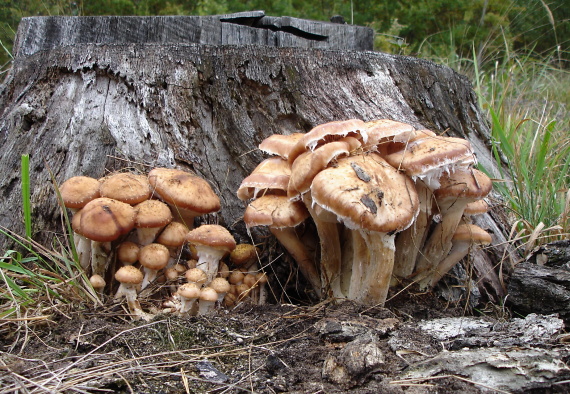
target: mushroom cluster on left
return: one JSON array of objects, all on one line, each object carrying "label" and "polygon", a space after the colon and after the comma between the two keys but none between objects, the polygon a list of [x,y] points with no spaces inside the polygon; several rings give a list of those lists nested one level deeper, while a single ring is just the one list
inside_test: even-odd
[{"label": "mushroom cluster on left", "polygon": [[[251,295],[259,293],[267,279],[253,262],[257,256],[256,249],[251,244],[248,263],[244,264],[238,257],[237,263],[232,263],[229,256],[236,248],[236,242],[228,230],[218,225],[202,225],[194,228],[194,217],[220,211],[220,200],[206,180],[190,172],[166,168],[154,168],[146,175],[129,172],[115,173],[99,179],[83,176],[76,176],[68,179],[60,185],[59,189],[63,204],[71,211],[74,243],[79,262],[95,290],[101,295],[115,293],[114,300],[126,299],[129,311],[136,318],[150,319],[152,313],[143,311],[137,296],[148,287],[153,289],[148,294],[159,294],[164,298],[155,300],[159,310],[184,314],[205,313],[217,306],[231,306]],[[227,265],[234,267],[242,276],[249,275],[256,278],[249,287],[236,290],[238,284],[230,284],[231,270]],[[189,245],[184,254],[184,245]]]}]

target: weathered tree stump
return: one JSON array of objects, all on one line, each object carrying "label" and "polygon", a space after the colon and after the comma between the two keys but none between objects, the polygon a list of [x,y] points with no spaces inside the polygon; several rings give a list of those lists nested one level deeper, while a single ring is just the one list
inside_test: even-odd
[{"label": "weathered tree stump", "polygon": [[[49,245],[54,233],[61,232],[61,219],[50,175],[59,183],[74,175],[103,176],[106,172],[132,166],[143,172],[155,165],[193,170],[209,181],[223,202],[219,218],[242,242],[248,239],[242,220],[244,206],[235,193],[241,181],[263,158],[257,144],[273,133],[306,132],[319,123],[350,118],[370,119],[389,118],[450,135],[467,138],[473,145],[483,167],[493,169],[493,163],[488,147],[490,132],[469,81],[449,68],[419,59],[366,51],[366,28],[265,17],[255,14],[241,16],[241,24],[224,22],[236,17],[67,18],[63,17],[27,18],[22,21],[17,35],[14,65],[0,90],[0,168],[3,174],[0,180],[0,225],[22,234],[19,160],[22,154],[30,153],[34,239]],[[483,216],[478,223],[493,234],[494,247],[487,249],[483,270],[490,273],[494,288],[497,282],[492,267],[504,257],[504,223],[492,213]],[[10,239],[1,239],[1,248],[10,245]],[[267,39],[272,34],[282,38]]]}]

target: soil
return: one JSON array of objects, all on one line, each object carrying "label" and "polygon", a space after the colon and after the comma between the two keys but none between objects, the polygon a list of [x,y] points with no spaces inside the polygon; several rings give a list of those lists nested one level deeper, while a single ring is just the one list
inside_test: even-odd
[{"label": "soil", "polygon": [[[414,328],[416,323],[423,319],[466,316],[465,308],[444,303],[432,293],[417,294],[403,293],[382,308],[367,308],[351,302],[323,303],[311,306],[279,305],[271,304],[259,306],[243,304],[232,310],[218,310],[206,316],[186,317],[159,314],[150,322],[128,320],[118,305],[108,309],[78,311],[57,316],[49,322],[1,340],[0,344],[5,352],[1,355],[0,392],[15,392],[25,386],[30,392],[98,392],[141,393],[257,392],[328,393],[352,392],[357,393],[425,393],[448,392],[478,393],[486,389],[462,377],[443,374],[434,379],[416,380],[402,380],[403,373],[411,364],[436,355],[442,350],[442,343]],[[397,331],[399,342],[408,342],[413,350],[402,352],[391,340]],[[374,351],[358,361],[359,352],[366,353],[369,343],[374,344]],[[346,358],[351,351],[356,355],[354,362]]]}]

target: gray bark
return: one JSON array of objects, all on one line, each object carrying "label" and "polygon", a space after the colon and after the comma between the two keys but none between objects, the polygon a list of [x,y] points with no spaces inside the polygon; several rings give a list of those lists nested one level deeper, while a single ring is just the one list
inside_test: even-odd
[{"label": "gray bark", "polygon": [[512,308],[521,313],[528,313],[532,312],[549,314],[558,313],[570,327],[570,240],[563,240],[554,242],[537,248],[525,262],[517,264],[512,274],[509,284],[507,301]]},{"label": "gray bark", "polygon": [[[178,167],[195,171],[209,181],[222,200],[219,218],[242,242],[248,240],[241,219],[245,206],[234,194],[242,180],[263,158],[256,146],[265,138],[274,133],[306,132],[320,123],[349,118],[371,119],[389,118],[415,126],[466,138],[472,143],[483,167],[493,169],[493,162],[488,149],[489,129],[468,79],[450,69],[425,60],[366,51],[195,44],[179,39],[181,20],[172,17],[160,32],[161,40],[148,43],[139,33],[128,42],[77,43],[77,32],[66,28],[69,19],[56,17],[48,23],[60,27],[55,41],[39,42],[29,27],[48,22],[42,18],[25,20],[18,34],[17,56],[12,68],[0,90],[0,225],[22,234],[19,160],[22,154],[30,153],[31,167],[34,239],[49,245],[55,233],[61,232],[61,221],[50,173],[59,184],[73,175],[103,176],[107,172],[129,167],[145,172],[154,166]],[[492,229],[495,247],[489,249],[490,271],[504,255],[504,224],[490,214],[481,219]],[[107,18],[94,25],[98,29],[116,19]],[[92,37],[106,37],[104,33],[94,30]],[[0,243],[4,248],[11,243],[4,238]],[[130,26],[138,25],[128,18]]]}]

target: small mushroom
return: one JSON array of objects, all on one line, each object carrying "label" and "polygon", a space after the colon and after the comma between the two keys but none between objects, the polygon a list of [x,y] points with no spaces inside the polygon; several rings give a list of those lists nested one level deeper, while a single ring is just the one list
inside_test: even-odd
[{"label": "small mushroom", "polygon": [[102,294],[106,284],[105,280],[99,275],[92,275],[89,280],[91,285],[95,291],[99,294]]},{"label": "small mushroom", "polygon": [[152,243],[143,247],[142,247],[139,253],[139,261],[145,272],[144,278],[141,284],[141,290],[145,288],[156,279],[158,272],[167,266],[170,255],[168,249],[163,245],[156,243]]},{"label": "small mushroom", "polygon": [[121,283],[114,298],[118,299],[125,296],[130,313],[136,317],[146,320],[149,320],[153,317],[143,311],[137,298],[137,286],[143,281],[143,275],[140,270],[133,266],[122,266],[115,274],[115,279]]},{"label": "small mushroom", "polygon": [[146,200],[134,206],[136,213],[135,226],[138,238],[138,241],[141,246],[144,246],[154,242],[159,232],[172,221],[173,217],[168,205],[158,200]]},{"label": "small mushroom", "polygon": [[189,231],[188,227],[182,223],[178,222],[172,222],[167,225],[157,238],[156,242],[166,246],[170,252],[170,258],[168,266],[173,266],[178,259],[185,241],[186,236]]},{"label": "small mushroom", "polygon": [[420,288],[430,288],[436,285],[443,276],[448,272],[468,254],[470,248],[475,245],[486,245],[490,244],[492,240],[490,235],[480,227],[473,224],[467,223],[458,226],[455,233],[452,238],[452,247],[446,258],[444,259],[422,279],[418,281]]},{"label": "small mushroom", "polygon": [[186,280],[190,283],[195,283],[201,286],[206,283],[208,278],[206,274],[202,269],[198,268],[191,268],[185,272],[185,276]]},{"label": "small mushroom", "polygon": [[244,214],[244,221],[248,229],[255,226],[268,226],[270,231],[277,239],[282,246],[286,249],[296,262],[301,272],[311,285],[316,294],[320,297],[321,293],[321,280],[314,260],[307,248],[298,237],[295,231],[295,226],[299,225],[310,216],[303,203],[298,201],[293,202],[288,199],[287,196],[265,195],[251,202],[247,207]]},{"label": "small mushroom", "polygon": [[240,268],[241,267],[249,268],[251,266],[257,261],[258,255],[258,251],[256,246],[249,244],[238,244],[235,249],[231,251],[229,258],[230,262],[236,267]]},{"label": "small mushroom", "polygon": [[210,283],[216,275],[219,266],[219,262],[226,253],[230,253],[236,246],[235,240],[228,230],[219,225],[203,225],[187,233],[186,241],[193,244],[196,248],[199,259],[196,267],[203,270],[206,274],[208,278],[207,283]]},{"label": "small mushroom", "polygon": [[111,242],[126,234],[133,229],[135,221],[135,210],[128,204],[113,199],[101,197],[93,200],[86,204],[82,210],[77,226],[74,230],[91,240],[91,266],[93,274],[98,274],[104,277],[108,262],[108,255],[111,250]]},{"label": "small mushroom", "polygon": [[229,292],[230,288],[230,284],[226,279],[218,277],[213,279],[209,286],[210,287],[216,291],[218,295],[218,303],[221,304],[226,294]]},{"label": "small mushroom", "polygon": [[139,251],[140,253],[140,247],[135,243],[131,241],[124,241],[119,244],[116,250],[117,259],[124,265],[132,265],[138,261]]},{"label": "small mushroom", "polygon": [[205,287],[201,289],[199,301],[199,307],[198,314],[203,315],[207,314],[214,310],[216,301],[218,300],[218,294],[213,288],[209,287]]},{"label": "small mushroom", "polygon": [[200,287],[195,283],[187,283],[179,286],[177,293],[180,298],[181,304],[180,308],[179,313],[183,315],[186,314],[193,314],[193,308],[196,302],[200,298],[201,292]]},{"label": "small mushroom", "polygon": [[207,181],[194,174],[182,170],[163,168],[155,168],[149,172],[148,177],[149,181],[152,186],[155,193],[171,207],[175,220],[183,223],[191,230],[194,226],[194,218],[204,214],[216,212],[220,209],[220,202],[219,198],[213,191]]}]

